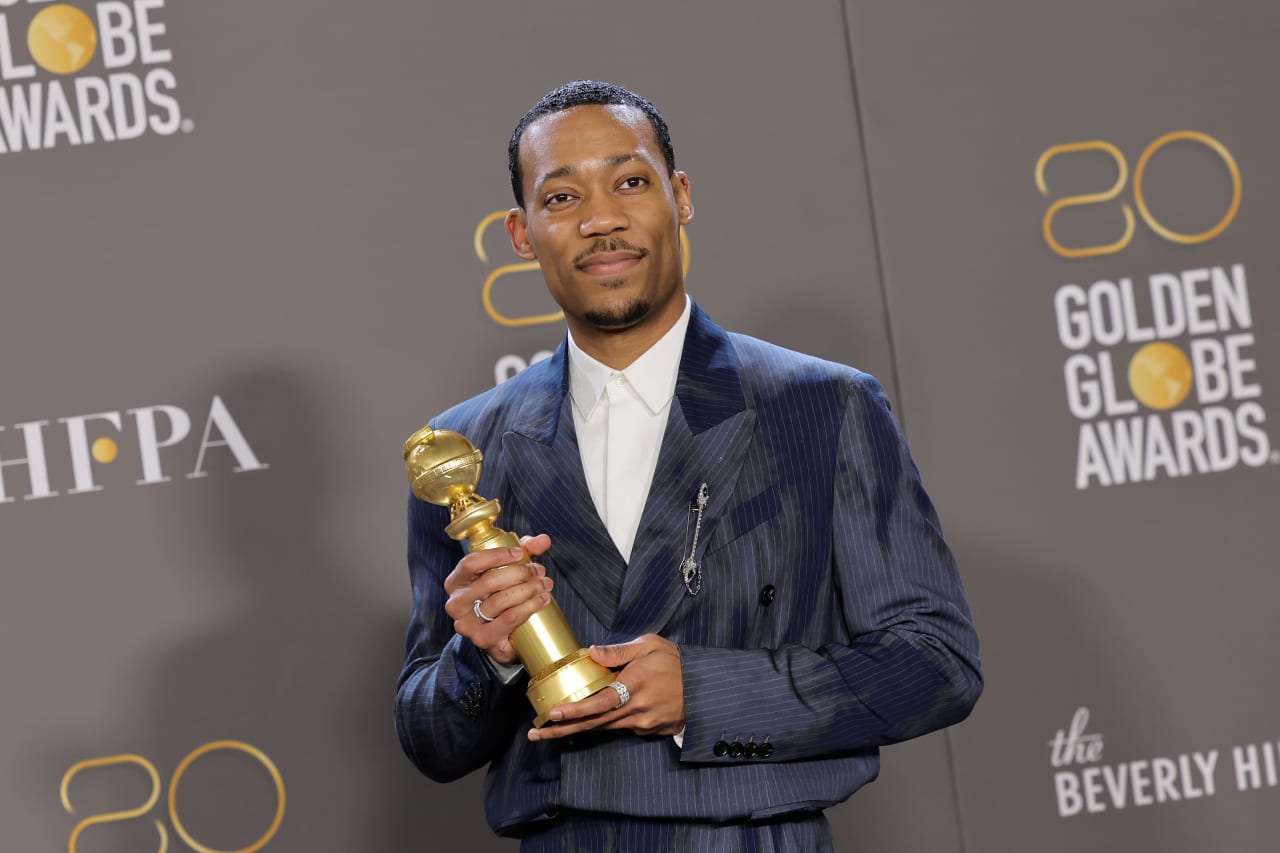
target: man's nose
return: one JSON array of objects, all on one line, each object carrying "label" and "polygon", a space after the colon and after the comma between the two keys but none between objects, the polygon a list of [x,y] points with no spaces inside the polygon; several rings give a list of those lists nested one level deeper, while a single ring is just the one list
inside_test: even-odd
[{"label": "man's nose", "polygon": [[604,236],[628,228],[629,220],[625,213],[611,196],[606,194],[588,200],[580,209],[583,214],[578,228],[582,237]]}]

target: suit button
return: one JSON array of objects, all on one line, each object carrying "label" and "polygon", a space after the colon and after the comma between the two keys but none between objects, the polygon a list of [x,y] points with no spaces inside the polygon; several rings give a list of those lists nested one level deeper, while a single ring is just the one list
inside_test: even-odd
[{"label": "suit button", "polygon": [[770,743],[765,743],[760,746],[757,751],[757,755],[762,759],[768,759],[774,752],[774,748]]},{"label": "suit button", "polygon": [[776,592],[775,587],[771,585],[767,585],[762,588],[759,597],[759,601],[762,606],[769,606],[774,600]]},{"label": "suit button", "polygon": [[729,746],[727,742],[723,740],[718,740],[713,747],[713,752],[716,757],[723,757],[729,752]]},{"label": "suit button", "polygon": [[753,741],[748,741],[745,745],[743,753],[746,758],[753,758],[757,755],[758,745]]},{"label": "suit button", "polygon": [[733,758],[739,758],[743,753],[744,748],[740,741],[734,741],[729,747],[729,755]]}]

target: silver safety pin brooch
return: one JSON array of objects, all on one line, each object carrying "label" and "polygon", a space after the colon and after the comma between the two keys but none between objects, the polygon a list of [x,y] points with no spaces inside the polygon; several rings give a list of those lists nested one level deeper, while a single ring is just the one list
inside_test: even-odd
[{"label": "silver safety pin brooch", "polygon": [[[679,567],[682,580],[690,596],[695,596],[700,592],[702,585],[702,574],[700,562],[695,558],[705,509],[709,499],[709,486],[705,482],[700,485],[694,504],[690,508],[689,513],[695,516],[692,540],[688,554],[681,562]],[[686,524],[686,542],[688,538],[688,518]]]}]

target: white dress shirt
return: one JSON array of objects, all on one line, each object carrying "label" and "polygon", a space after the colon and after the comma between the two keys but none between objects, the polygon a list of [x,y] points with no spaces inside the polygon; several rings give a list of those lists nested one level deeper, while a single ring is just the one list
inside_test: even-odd
[{"label": "white dress shirt", "polygon": [[[668,332],[627,367],[616,371],[581,350],[570,331],[567,344],[570,393],[573,417],[583,470],[595,508],[624,560],[629,562],[641,516],[651,485],[674,393],[691,311],[691,302],[687,294],[684,312]],[[510,683],[522,669],[521,665],[504,665],[490,659],[503,682]],[[683,730],[673,738],[682,747]]]},{"label": "white dress shirt", "polygon": [[672,400],[691,310],[688,296],[682,315],[667,333],[627,367],[616,371],[581,350],[570,333],[568,339],[569,383],[575,429],[584,473],[595,507],[624,561],[629,562],[640,520],[654,474]]}]

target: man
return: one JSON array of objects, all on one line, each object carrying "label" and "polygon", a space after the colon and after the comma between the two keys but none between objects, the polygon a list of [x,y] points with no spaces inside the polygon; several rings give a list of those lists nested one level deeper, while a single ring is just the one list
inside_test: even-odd
[{"label": "man", "polygon": [[[689,178],[675,168],[668,127],[648,100],[609,84],[579,80],[548,93],[521,121],[510,139],[509,160],[516,202],[505,222],[516,254],[538,262],[569,329],[555,356],[440,416],[431,425],[461,432],[486,454],[479,494],[501,500],[503,528],[531,534],[522,550],[542,563],[489,571],[520,559],[521,550],[464,554],[444,533],[448,511],[410,498],[408,551],[415,601],[396,706],[398,734],[409,757],[432,779],[448,781],[487,764],[486,815],[497,833],[522,837],[530,850],[817,850],[831,847],[822,809],[845,799],[878,772],[878,748],[965,718],[981,691],[977,644],[958,574],[882,390],[871,376],[720,330],[684,293],[678,229],[694,217]],[[615,670],[618,686],[551,711],[551,724],[536,730],[508,633],[548,601],[554,578],[555,598],[595,660]]]}]

